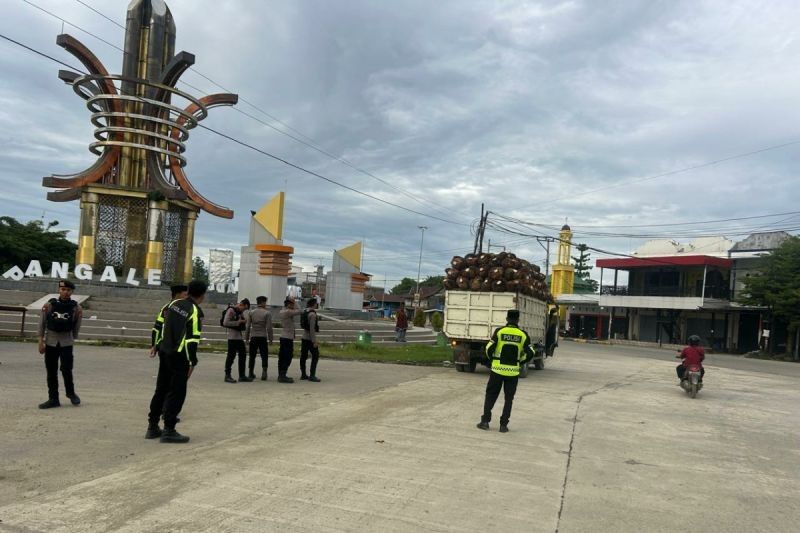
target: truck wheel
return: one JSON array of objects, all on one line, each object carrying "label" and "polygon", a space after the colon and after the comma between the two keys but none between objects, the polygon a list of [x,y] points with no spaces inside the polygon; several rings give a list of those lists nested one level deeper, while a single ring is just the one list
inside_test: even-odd
[{"label": "truck wheel", "polygon": [[465,365],[461,364],[455,364],[455,367],[458,372],[465,372]]},{"label": "truck wheel", "polygon": [[527,364],[523,364],[520,368],[520,372],[519,377],[522,378],[526,378],[528,375],[528,371],[529,369]]},{"label": "truck wheel", "polygon": [[476,361],[471,361],[467,366],[466,368],[468,372],[473,373],[474,373],[476,369],[477,363]]},{"label": "truck wheel", "polygon": [[540,370],[544,369],[545,364],[544,363],[544,358],[540,358],[542,359],[536,359],[532,362],[534,362],[534,367],[536,370]]}]

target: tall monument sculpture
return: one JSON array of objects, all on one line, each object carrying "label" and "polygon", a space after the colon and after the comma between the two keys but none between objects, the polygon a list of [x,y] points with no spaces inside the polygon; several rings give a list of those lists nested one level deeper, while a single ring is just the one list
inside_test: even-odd
[{"label": "tall monument sculpture", "polygon": [[334,252],[331,270],[327,273],[325,300],[326,308],[348,310],[362,310],[366,289],[366,284],[372,276],[361,272],[362,250],[362,242],[360,241]]},{"label": "tall monument sculpture", "polygon": [[295,250],[291,247],[283,244],[283,229],[285,193],[281,191],[269,201],[257,212],[253,212],[250,223],[249,244],[241,249],[238,295],[239,300],[246,297],[253,302],[259,296],[266,296],[270,306],[281,306],[287,294],[287,282],[291,267],[291,255]]},{"label": "tall monument sculpture", "polygon": [[[559,295],[566,294],[572,294],[574,287],[574,267],[571,263],[572,230],[566,222],[562,227],[559,236],[559,243],[557,261],[553,268],[550,287],[550,291],[553,297],[557,299]],[[562,308],[560,312],[560,317],[563,324],[566,319],[566,308]]]},{"label": "tall monument sculpture", "polygon": [[59,35],[56,42],[79,60],[89,74],[60,70],[58,76],[85,100],[91,115],[95,140],[88,149],[100,157],[91,167],[74,175],[54,175],[43,178],[43,186],[60,190],[47,193],[48,200],[60,202],[79,200],[81,209],[77,263],[92,265],[95,269],[110,266],[123,270],[134,268],[141,272],[150,269],[162,270],[161,279],[168,281],[188,280],[191,276],[195,222],[201,209],[218,217],[233,218],[233,211],[205,199],[190,183],[184,171],[187,161],[184,153],[189,131],[207,116],[209,107],[237,104],[238,95],[225,93],[196,97],[175,88],[179,78],[194,63],[195,57],[186,51],[175,54],[176,27],[171,13],[164,0],[132,0],[128,7],[122,75],[112,75],[86,46],[70,35]]}]

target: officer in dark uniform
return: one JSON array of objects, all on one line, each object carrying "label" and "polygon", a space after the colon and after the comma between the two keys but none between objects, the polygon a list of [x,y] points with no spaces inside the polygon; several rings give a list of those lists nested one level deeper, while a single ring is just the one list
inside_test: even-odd
[{"label": "officer in dark uniform", "polygon": [[479,429],[488,430],[492,414],[492,409],[499,395],[501,387],[504,391],[505,401],[500,421],[500,432],[508,432],[508,424],[521,366],[528,363],[534,356],[528,334],[518,326],[519,320],[519,310],[508,310],[507,315],[507,325],[495,331],[486,347],[486,353],[490,363],[491,372],[486,389],[484,411],[480,422],[476,425]]},{"label": "officer in dark uniform", "polygon": [[[170,301],[162,306],[157,315],[151,333],[151,346],[149,354],[150,358],[154,358],[157,354],[159,357],[159,364],[157,378],[156,389],[153,398],[154,401],[164,403],[172,377],[171,371],[167,359],[160,354],[158,350],[158,345],[162,339],[165,311],[168,306],[176,300],[183,299],[187,297],[188,286],[179,284],[171,286],[171,297]],[[153,431],[148,430],[145,438],[156,438],[160,436],[160,431],[155,431],[157,424]]]},{"label": "officer in dark uniform", "polygon": [[[197,348],[201,335],[201,323],[202,311],[199,306],[204,299],[207,288],[206,282],[195,280],[188,284],[188,298],[172,301],[163,311],[163,326],[161,339],[158,345],[159,356],[164,359],[168,380],[159,373],[157,387],[150,404],[150,411],[148,417],[149,424],[145,438],[150,439],[160,437],[160,442],[177,443],[189,442],[189,437],[176,432],[177,417],[185,400],[188,379],[197,363]],[[164,427],[163,432],[157,425],[163,409]]]},{"label": "officer in dark uniform", "polygon": [[76,286],[69,280],[65,279],[58,282],[59,297],[52,299],[42,308],[38,331],[38,352],[44,355],[47,376],[48,400],[38,405],[40,409],[48,409],[60,406],[58,387],[58,377],[59,361],[66,394],[73,405],[80,405],[81,401],[79,397],[75,392],[73,378],[73,354],[74,340],[78,338],[82,317],[82,307],[71,297]]}]

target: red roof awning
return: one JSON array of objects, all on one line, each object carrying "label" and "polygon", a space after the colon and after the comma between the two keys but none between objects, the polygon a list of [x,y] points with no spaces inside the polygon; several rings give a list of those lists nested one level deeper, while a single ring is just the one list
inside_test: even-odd
[{"label": "red roof awning", "polygon": [[640,258],[628,257],[620,258],[598,259],[595,265],[600,268],[619,269],[624,270],[636,268],[649,267],[688,266],[712,266],[726,268],[731,268],[734,260],[703,255],[684,255],[680,256],[673,256]]}]

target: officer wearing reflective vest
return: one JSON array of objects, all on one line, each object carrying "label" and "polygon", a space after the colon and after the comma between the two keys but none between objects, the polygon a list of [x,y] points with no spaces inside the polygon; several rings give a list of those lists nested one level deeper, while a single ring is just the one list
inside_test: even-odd
[{"label": "officer wearing reflective vest", "polygon": [[505,401],[500,421],[500,432],[508,432],[508,425],[514,397],[516,391],[521,365],[526,365],[534,356],[534,352],[531,346],[529,335],[518,326],[519,320],[519,310],[508,310],[507,315],[507,324],[495,331],[486,347],[486,353],[490,363],[490,376],[487,384],[483,414],[480,422],[476,425],[479,429],[488,430],[492,414],[492,410],[502,387],[504,391]]},{"label": "officer wearing reflective vest", "polygon": [[[161,442],[176,443],[189,442],[189,437],[176,432],[177,416],[181,410],[186,396],[187,382],[194,368],[198,364],[197,349],[201,335],[201,321],[203,313],[199,306],[203,301],[208,286],[202,281],[194,280],[188,284],[188,298],[173,300],[163,311],[163,327],[160,341],[157,347],[158,352],[165,364],[165,374],[159,373],[156,390],[151,401],[148,419],[149,423],[145,438],[150,439],[160,437]],[[163,432],[157,425],[163,409],[164,427]]]},{"label": "officer wearing reflective vest", "polygon": [[[171,299],[161,307],[156,317],[151,333],[151,345],[149,353],[149,357],[154,358],[157,354],[159,361],[155,392],[151,403],[162,403],[162,414],[164,404],[172,378],[172,371],[167,357],[159,353],[158,346],[162,339],[165,313],[168,306],[174,301],[187,298],[188,288],[186,285],[179,284],[171,286]],[[148,430],[145,438],[155,438],[160,436],[161,432],[157,425],[153,425],[153,428]]]}]

